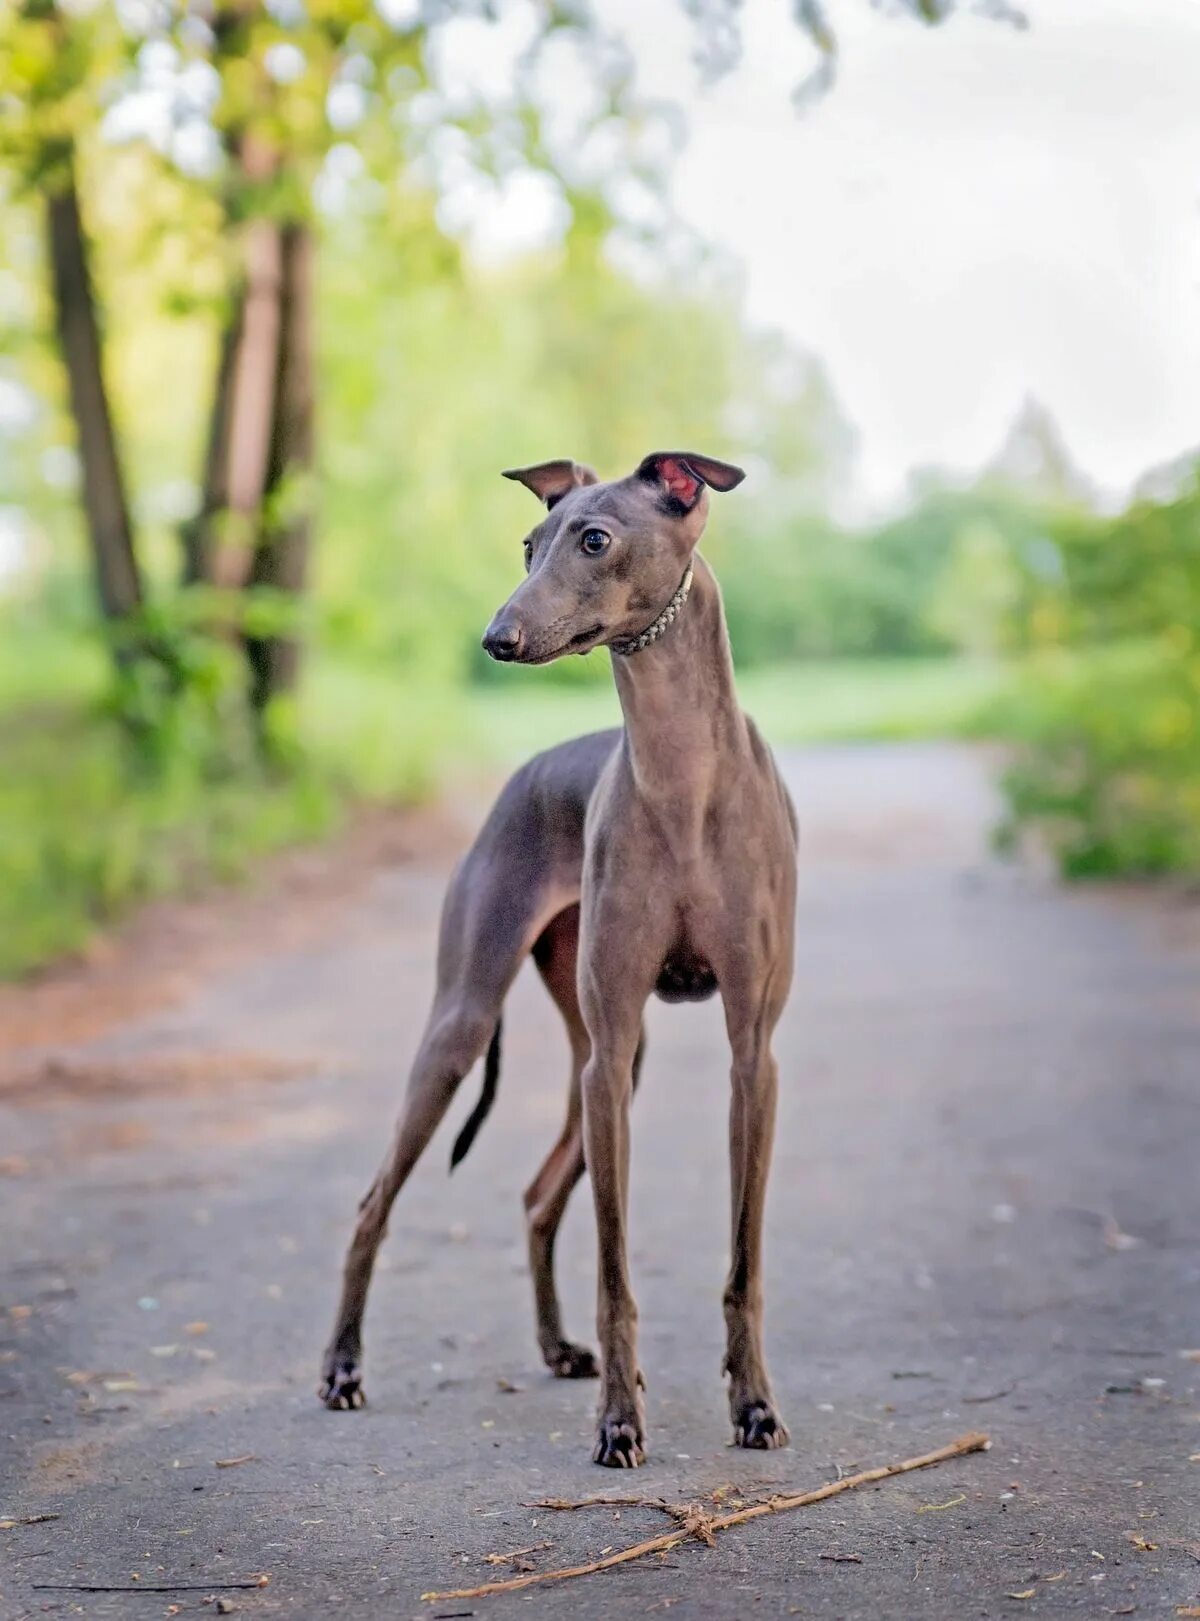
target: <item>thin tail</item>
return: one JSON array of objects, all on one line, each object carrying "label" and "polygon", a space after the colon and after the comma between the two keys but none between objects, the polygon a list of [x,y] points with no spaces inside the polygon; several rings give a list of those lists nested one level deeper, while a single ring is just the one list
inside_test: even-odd
[{"label": "thin tail", "polygon": [[450,1159],[450,1170],[453,1171],[466,1155],[495,1101],[500,1071],[502,1019],[498,1018],[485,1058],[483,1084],[479,1098],[455,1140]]}]

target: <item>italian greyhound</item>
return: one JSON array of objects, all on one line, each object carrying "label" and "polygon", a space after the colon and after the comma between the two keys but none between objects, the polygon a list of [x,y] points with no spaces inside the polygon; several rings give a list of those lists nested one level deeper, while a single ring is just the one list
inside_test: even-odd
[{"label": "italian greyhound", "polygon": [[[562,459],[507,472],[542,500],[548,513],[524,540],[526,577],[489,623],[482,645],[498,661],[538,664],[608,646],[625,726],[579,738],[537,756],[513,776],[450,882],[441,919],[435,993],[392,1144],[360,1208],[319,1395],[330,1409],[363,1405],[361,1327],[370,1278],[391,1206],[468,1071],[486,1053],[482,1096],[454,1144],[452,1166],[465,1154],[495,1095],[503,999],[529,953],[565,1021],[572,1059],[567,1111],[561,1134],[524,1195],[539,1346],[552,1373],[567,1378],[601,1376],[595,1463],[634,1468],[645,1460],[645,1422],[627,1252],[630,1102],[641,1060],[643,1008],[652,992],[667,1001],[702,1000],[720,990],[731,1049],[732,1258],[724,1292],[730,1407],[736,1445],[753,1448],[782,1447],[789,1437],[772,1394],[763,1347],[762,1229],[776,1107],[777,1069],[770,1042],[791,982],[796,878],[796,818],[770,751],[737,702],[728,636],[717,582],[696,548],[706,523],[710,491],[730,491],[744,479],[742,469],[692,452],[652,453],[629,477],[602,483],[590,467]],[[564,1335],[553,1273],[554,1236],[584,1166],[590,1172],[599,1243],[598,1357]]]}]

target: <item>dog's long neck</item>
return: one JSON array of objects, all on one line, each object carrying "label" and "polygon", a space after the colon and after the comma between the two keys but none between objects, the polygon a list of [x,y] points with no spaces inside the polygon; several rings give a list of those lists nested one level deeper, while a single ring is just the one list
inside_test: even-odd
[{"label": "dog's long neck", "polygon": [[627,755],[638,791],[649,799],[706,801],[720,785],[721,773],[736,767],[748,745],[747,725],[737,702],[731,653],[719,588],[708,564],[696,553],[691,593],[675,621],[656,643],[630,656],[613,655],[614,678],[624,717]]}]

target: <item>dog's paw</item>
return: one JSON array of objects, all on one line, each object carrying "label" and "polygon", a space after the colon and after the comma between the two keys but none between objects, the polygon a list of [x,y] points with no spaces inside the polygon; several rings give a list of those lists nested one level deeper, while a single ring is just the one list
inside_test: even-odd
[{"label": "dog's paw", "polygon": [[600,1371],[596,1355],[587,1347],[566,1341],[562,1341],[545,1353],[546,1364],[557,1379],[580,1379],[597,1377]]},{"label": "dog's paw", "polygon": [[639,1423],[608,1418],[600,1421],[592,1461],[603,1466],[613,1468],[636,1468],[645,1462],[644,1434]]},{"label": "dog's paw", "polygon": [[362,1386],[362,1369],[357,1360],[340,1357],[327,1362],[317,1395],[328,1410],[353,1410],[362,1408],[367,1401]]},{"label": "dog's paw", "polygon": [[790,1437],[786,1426],[768,1401],[755,1401],[744,1404],[734,1418],[734,1445],[750,1449],[776,1449],[788,1445]]}]

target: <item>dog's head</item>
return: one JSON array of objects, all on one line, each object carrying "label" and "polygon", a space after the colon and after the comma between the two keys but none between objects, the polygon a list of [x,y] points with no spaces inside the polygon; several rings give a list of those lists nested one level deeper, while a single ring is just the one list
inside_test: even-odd
[{"label": "dog's head", "polygon": [[735,466],[691,452],[661,452],[648,455],[631,476],[604,484],[590,467],[562,459],[504,473],[525,485],[546,505],[547,515],[524,540],[526,578],[494,616],[483,638],[484,649],[497,660],[538,664],[640,634],[661,611],[678,588],[707,519],[709,489],[728,492],[746,476]]}]

